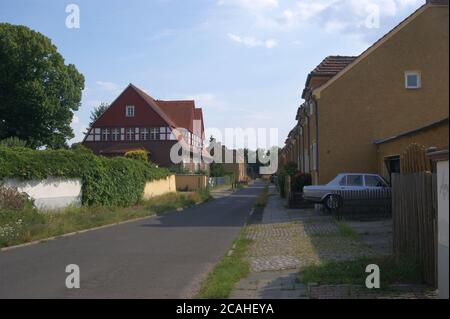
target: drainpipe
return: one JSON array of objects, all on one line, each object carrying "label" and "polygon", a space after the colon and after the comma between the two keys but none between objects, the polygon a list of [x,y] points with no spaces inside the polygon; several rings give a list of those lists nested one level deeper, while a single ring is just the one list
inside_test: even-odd
[{"label": "drainpipe", "polygon": [[314,177],[317,184],[319,183],[319,172],[318,174],[319,166],[319,151],[318,153],[319,145],[319,131],[318,126],[319,122],[318,113],[318,103],[314,97],[315,96],[311,96],[311,101],[313,105],[314,112],[315,118],[315,128],[314,137],[315,145],[316,145],[313,151],[315,152],[314,154],[315,162]]}]

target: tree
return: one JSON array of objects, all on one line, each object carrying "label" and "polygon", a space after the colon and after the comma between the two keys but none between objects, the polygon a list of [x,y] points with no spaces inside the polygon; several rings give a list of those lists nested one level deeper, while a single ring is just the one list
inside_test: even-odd
[{"label": "tree", "polygon": [[20,140],[19,138],[15,137],[10,137],[0,141],[0,146],[9,147],[27,147],[27,145],[26,141]]},{"label": "tree", "polygon": [[93,111],[91,111],[89,127],[91,127],[98,118],[105,113],[105,111],[109,108],[109,104],[107,103],[102,103],[97,107],[95,107]]},{"label": "tree", "polygon": [[0,22],[0,139],[15,137],[26,141],[28,145],[35,148],[45,146],[55,148],[64,146],[67,140],[75,137],[70,126],[74,112],[79,109],[84,83],[84,76],[78,72],[75,66],[71,64],[66,65],[63,58],[49,38],[24,26],[17,26]]}]

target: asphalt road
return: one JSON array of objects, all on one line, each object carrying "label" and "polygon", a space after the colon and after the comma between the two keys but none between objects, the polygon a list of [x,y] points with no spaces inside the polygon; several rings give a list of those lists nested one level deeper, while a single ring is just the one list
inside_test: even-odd
[{"label": "asphalt road", "polygon": [[[228,250],[247,219],[257,195],[262,191],[262,184],[257,183],[228,197],[214,200],[178,213],[171,213],[157,217],[115,226],[17,249],[0,252],[0,298],[187,298],[192,296],[207,273]],[[65,267],[71,263],[80,266],[81,289],[67,289],[65,283],[67,275]]]}]

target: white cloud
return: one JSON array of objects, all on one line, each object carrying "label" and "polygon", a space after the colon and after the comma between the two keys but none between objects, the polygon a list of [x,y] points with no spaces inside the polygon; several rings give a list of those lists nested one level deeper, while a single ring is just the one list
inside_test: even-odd
[{"label": "white cloud", "polygon": [[71,126],[75,136],[73,139],[68,142],[70,145],[74,143],[81,142],[85,136],[84,133],[88,129],[88,125],[82,122],[78,116],[74,115],[72,119]]},{"label": "white cloud", "polygon": [[278,44],[278,42],[274,39],[260,40],[256,38],[252,37],[243,37],[230,33],[228,35],[229,39],[237,43],[242,44],[245,46],[250,47],[261,47],[263,46],[269,49],[275,48]]},{"label": "white cloud", "polygon": [[211,93],[197,93],[199,94],[194,94],[188,95],[184,98],[187,100],[193,100],[196,102],[196,106],[199,107],[215,107],[219,106],[219,104],[215,95]]},{"label": "white cloud", "polygon": [[74,115],[72,119],[71,125],[74,126],[79,124],[80,122],[80,121],[79,117]]},{"label": "white cloud", "polygon": [[98,81],[96,83],[100,88],[101,90],[109,92],[116,92],[120,90],[120,86],[118,84],[110,82]]},{"label": "white cloud", "polygon": [[266,48],[271,49],[276,47],[277,45],[278,47],[278,43],[277,41],[273,39],[268,39],[270,40],[266,40],[265,43]]},{"label": "white cloud", "polygon": [[216,3],[220,6],[224,6],[227,5],[236,6],[252,11],[259,11],[261,10],[277,8],[279,5],[279,1],[277,0],[221,0]]}]

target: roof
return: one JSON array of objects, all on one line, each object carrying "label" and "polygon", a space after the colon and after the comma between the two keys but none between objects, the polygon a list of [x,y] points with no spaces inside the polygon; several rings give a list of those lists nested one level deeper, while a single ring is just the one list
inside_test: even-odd
[{"label": "roof", "polygon": [[182,101],[167,101],[157,100],[156,102],[160,107],[171,119],[175,123],[177,128],[183,128],[187,129],[192,132],[193,130],[193,124],[195,108],[195,101],[191,100],[187,101],[188,100]]},{"label": "roof", "polygon": [[328,56],[309,74],[312,76],[333,76],[341,71],[348,65],[353,62],[357,58],[354,56]]},{"label": "roof", "polygon": [[317,98],[321,98],[320,97],[321,92],[333,83],[350,70],[366,57],[387,41],[398,32],[406,26],[430,6],[449,6],[449,0],[427,0],[425,4],[420,7],[414,12],[402,21],[396,26],[367,49],[360,55],[345,67],[339,72],[331,79],[313,91],[313,95]]},{"label": "roof", "polygon": [[310,82],[312,77],[333,77],[344,69],[358,57],[352,56],[328,56],[308,75],[302,97],[304,98],[307,90],[310,89]]},{"label": "roof", "polygon": [[[127,88],[123,91],[115,101],[110,104],[110,108],[114,104],[121,95],[130,88],[134,90],[144,101],[151,108],[170,126],[174,128],[183,128],[188,130],[193,133],[193,123],[194,119],[202,120],[202,136],[204,132],[203,112],[201,108],[196,108],[194,100],[167,101],[157,100],[154,99],[148,94],[134,85],[130,83]],[[103,116],[102,114],[92,125],[93,128],[96,122]],[[86,135],[83,141],[84,142],[88,136]]]},{"label": "roof", "polygon": [[446,118],[421,127],[409,131],[403,132],[397,135],[393,136],[380,140],[373,141],[375,145],[380,145],[397,139],[403,137],[415,134],[416,133],[441,126],[442,125],[449,124],[449,117]]}]

